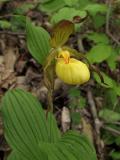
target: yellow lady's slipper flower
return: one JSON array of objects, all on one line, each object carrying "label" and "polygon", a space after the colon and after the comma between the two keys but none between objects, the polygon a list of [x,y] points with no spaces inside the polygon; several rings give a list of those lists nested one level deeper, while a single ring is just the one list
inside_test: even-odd
[{"label": "yellow lady's slipper flower", "polygon": [[65,83],[74,85],[77,84],[82,84],[88,81],[90,77],[90,73],[88,68],[86,64],[74,58],[70,58],[70,53],[67,51],[61,51],[58,56],[57,62],[56,65],[56,73],[59,78],[65,82]]}]

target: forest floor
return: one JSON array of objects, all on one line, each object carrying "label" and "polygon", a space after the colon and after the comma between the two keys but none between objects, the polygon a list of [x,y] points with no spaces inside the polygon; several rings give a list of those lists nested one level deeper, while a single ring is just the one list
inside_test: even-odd
[{"label": "forest floor", "polygon": [[[105,122],[99,117],[98,113],[104,104],[104,99],[105,93],[101,86],[97,85],[92,77],[89,82],[81,86],[73,86],[67,85],[57,78],[55,80],[55,88],[53,100],[54,106],[54,114],[57,120],[59,128],[63,133],[69,129],[74,129],[84,133],[88,136],[95,146],[98,157],[99,160],[118,160],[112,158],[107,155],[114,150],[119,151],[120,146],[115,144],[115,142],[107,143],[107,135],[110,134],[112,139],[115,137],[120,140],[120,130],[105,125]],[[35,61],[31,56],[27,48],[26,39],[26,35],[25,30],[18,30],[14,31],[5,28],[1,28],[0,31],[0,102],[6,91],[15,88],[20,88],[30,92],[37,97],[42,104],[45,109],[47,108],[47,99],[46,99],[48,91],[44,84],[43,79],[43,71],[42,66]],[[34,8],[35,9],[30,9],[24,14],[27,16],[37,24],[42,26],[49,32],[51,28],[48,15],[44,12],[38,11]],[[13,13],[14,9],[22,5],[25,1],[16,1],[18,0],[10,2],[0,2],[0,20],[5,20],[10,21]],[[6,142],[4,136],[2,118],[0,114],[0,159],[5,160],[7,155],[10,151],[10,149]],[[113,73],[108,67],[104,61],[100,66],[100,67],[107,71],[113,77],[120,83],[120,68],[119,64],[117,68]],[[70,37],[68,45],[78,50],[81,47],[79,39],[79,32]],[[82,41],[84,49],[89,49],[91,42],[85,39]],[[117,101],[115,105],[120,105],[120,99],[118,96]],[[31,2],[30,0],[25,2]],[[119,126],[120,122],[117,122]],[[118,61],[120,62],[119,58]]]}]

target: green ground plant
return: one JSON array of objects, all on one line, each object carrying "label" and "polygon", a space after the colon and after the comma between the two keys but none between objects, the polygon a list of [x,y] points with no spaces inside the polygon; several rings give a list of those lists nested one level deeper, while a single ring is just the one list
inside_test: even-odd
[{"label": "green ground plant", "polygon": [[[63,155],[69,160],[88,159],[92,160],[96,159],[95,151],[91,145],[82,134],[81,136],[75,132],[71,131],[62,136],[57,126],[52,112],[54,107],[53,104],[52,96],[54,92],[54,80],[56,76],[55,69],[57,60],[61,58],[65,59],[64,54],[60,55],[61,49],[70,53],[70,58],[74,58],[81,61],[87,65],[88,69],[93,71],[91,77],[92,82],[90,86],[95,97],[102,97],[103,101],[102,106],[98,107],[98,117],[103,124],[104,128],[101,129],[101,136],[106,146],[108,146],[107,155],[107,160],[120,160],[120,155],[119,148],[120,144],[119,131],[120,111],[119,107],[120,103],[119,99],[120,93],[120,89],[119,78],[117,78],[116,73],[119,69],[120,43],[114,36],[109,33],[110,31],[114,33],[120,25],[120,19],[116,18],[119,13],[120,0],[116,0],[112,4],[99,2],[96,0],[41,0],[36,3],[28,2],[21,3],[21,6],[10,10],[10,16],[8,13],[8,18],[0,17],[0,29],[6,32],[15,33],[26,34],[27,46],[29,51],[35,60],[42,66],[44,75],[44,82],[49,91],[47,99],[48,99],[48,109],[46,115],[41,106],[33,96],[26,92],[19,90],[8,91],[5,96],[2,103],[2,109],[6,138],[13,151],[8,159],[12,160],[45,159],[59,159],[63,160]],[[75,88],[75,91],[70,91],[68,95],[72,101],[68,107],[73,110],[71,116],[73,123],[79,124],[81,116],[74,111],[77,109],[83,109],[79,107],[81,106],[84,108],[87,104],[86,97],[82,96]],[[28,19],[26,21],[26,16],[29,11],[36,11],[41,13],[47,17],[47,24],[48,30],[54,27],[54,30],[50,33],[42,27],[36,25]],[[75,43],[80,47],[73,49],[75,44],[69,45],[68,39],[71,34],[75,36]],[[56,30],[54,26],[63,20],[69,23],[66,28],[63,26],[61,31],[59,26]],[[68,148],[71,144],[76,147],[72,154]],[[12,0],[1,0],[0,4],[6,2],[12,2]],[[67,151],[63,154],[58,151],[62,149]],[[31,133],[28,135],[27,129]],[[118,35],[120,31],[116,31]],[[62,80],[65,80],[62,75]],[[20,138],[25,137],[24,140]],[[26,103],[27,100],[30,103]],[[34,114],[30,113],[33,111]],[[67,58],[68,61],[69,56]]]},{"label": "green ground plant", "polygon": [[[29,160],[51,160],[56,159],[67,160],[86,160],[84,159],[96,160],[97,159],[95,150],[93,146],[85,136],[74,131],[69,131],[62,136],[58,128],[52,112],[53,112],[53,107],[52,96],[54,89],[54,84],[55,70],[56,66],[58,67],[57,72],[61,77],[64,82],[64,77],[67,77],[65,82],[69,84],[79,84],[84,83],[89,80],[89,70],[86,64],[76,59],[72,59],[76,62],[74,64],[73,62],[69,65],[71,59],[70,56],[78,55],[77,51],[64,46],[70,35],[73,31],[74,25],[71,21],[62,21],[56,25],[54,29],[53,34],[50,39],[48,32],[41,27],[37,27],[33,25],[31,21],[27,19],[26,22],[27,38],[27,42],[28,48],[33,57],[43,66],[44,74],[44,82],[48,90],[48,108],[46,114],[44,112],[41,106],[34,96],[28,93],[19,89],[8,91],[3,99],[2,104],[2,110],[4,126],[5,135],[6,139],[10,146],[12,150],[12,152],[8,158],[10,160],[18,160],[22,159]],[[78,71],[79,65],[83,68],[85,76],[82,72],[78,72],[81,74],[76,74]],[[62,70],[66,69],[66,73],[61,73],[59,67],[62,63]],[[72,75],[68,76],[69,71],[72,71]],[[72,68],[75,70],[70,70]],[[87,74],[87,79],[85,78]]]}]

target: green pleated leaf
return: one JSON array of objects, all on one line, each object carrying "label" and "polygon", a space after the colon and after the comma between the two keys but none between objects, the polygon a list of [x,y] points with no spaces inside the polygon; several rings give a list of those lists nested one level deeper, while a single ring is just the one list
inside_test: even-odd
[{"label": "green pleated leaf", "polygon": [[41,149],[44,150],[49,157],[49,160],[81,160],[97,160],[95,151],[93,147],[88,140],[84,135],[79,135],[81,134],[72,131],[68,131],[70,132],[65,133],[61,139],[58,142],[54,143],[42,143],[41,145]]},{"label": "green pleated leaf", "polygon": [[5,136],[7,140],[13,151],[9,157],[8,160],[87,160],[85,159],[93,160],[97,160],[95,151],[92,145],[87,139],[86,137],[75,132],[71,131],[70,131],[66,133],[61,137],[59,130],[57,126],[56,121],[52,113],[48,113],[47,120],[45,114],[39,103],[35,97],[30,94],[19,89],[14,89],[16,90],[8,91],[2,101],[2,111],[4,126]]},{"label": "green pleated leaf", "polygon": [[48,132],[49,136],[48,134],[49,138],[49,142],[54,143],[52,142],[57,142],[59,140],[60,136],[60,132],[57,126],[56,120],[55,120],[54,116],[50,113],[48,113],[47,124],[48,128]]},{"label": "green pleated leaf", "polygon": [[40,151],[38,147],[38,143],[41,141],[48,141],[48,137],[47,126],[45,116],[40,104],[38,102],[35,97],[28,93],[18,89],[12,91],[8,91],[3,99],[2,104],[2,109],[4,124],[5,132],[5,136],[9,144],[13,150],[15,149],[17,150],[23,155],[27,158],[31,159],[39,160],[39,157],[44,157],[44,154]]},{"label": "green pleated leaf", "polygon": [[27,40],[27,45],[29,50],[31,54],[40,64],[44,64],[44,62],[46,58],[49,53],[50,49],[50,46],[49,41],[50,37],[47,31],[41,27],[38,27],[32,24],[32,23],[28,18],[26,21]]},{"label": "green pleated leaf", "polygon": [[40,157],[46,160],[48,160],[47,159],[43,152],[39,150],[38,144],[41,142],[53,142],[57,141],[60,137],[60,133],[57,126],[56,122],[52,114],[50,113],[48,114],[48,118],[46,121],[46,116],[40,104],[36,98],[29,93],[21,90],[19,89],[14,89],[16,90],[8,91],[5,95],[5,96],[2,101],[2,113],[4,122],[5,134],[7,141],[13,150],[17,150],[23,157],[24,155],[26,159],[33,160],[38,160]]},{"label": "green pleated leaf", "polygon": [[62,138],[61,141],[62,144],[65,144],[69,146],[68,149],[71,152],[72,149],[72,154],[76,155],[76,160],[87,160],[85,159],[93,160],[97,160],[96,155],[95,149],[94,148],[92,144],[91,144],[86,136],[73,131],[68,131],[70,132],[65,133]]},{"label": "green pleated leaf", "polygon": [[[12,152],[8,157],[7,160],[32,160],[32,158],[27,158],[21,154],[19,154],[21,153],[15,150],[13,151]],[[42,160],[46,160],[43,156],[42,158],[41,156]],[[36,160],[36,159],[35,158],[35,160]]]},{"label": "green pleated leaf", "polygon": [[69,37],[74,31],[74,25],[71,21],[65,20],[63,20],[59,22],[53,29],[51,40],[51,46],[54,48],[60,47],[64,45],[67,41]]},{"label": "green pleated leaf", "polygon": [[14,151],[9,155],[9,156],[7,160],[29,160],[23,156],[18,153],[20,152]]}]

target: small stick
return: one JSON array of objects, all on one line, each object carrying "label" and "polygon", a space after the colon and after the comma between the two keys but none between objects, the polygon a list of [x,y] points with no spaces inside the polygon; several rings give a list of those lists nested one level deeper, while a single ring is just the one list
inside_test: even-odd
[{"label": "small stick", "polygon": [[106,126],[103,125],[102,128],[110,132],[114,135],[116,136],[120,136],[120,131],[117,130],[113,128]]},{"label": "small stick", "polygon": [[99,160],[104,160],[104,147],[103,149],[102,141],[100,137],[100,131],[102,124],[98,117],[96,107],[93,96],[91,89],[89,89],[87,93],[88,101],[88,102],[90,106],[90,110],[94,121],[95,133],[95,141],[97,149],[99,156]]},{"label": "small stick", "polygon": [[2,30],[4,31],[0,31],[0,34],[4,34],[16,36],[16,35],[19,36],[25,36],[27,34],[20,32],[16,32],[8,31]]}]

